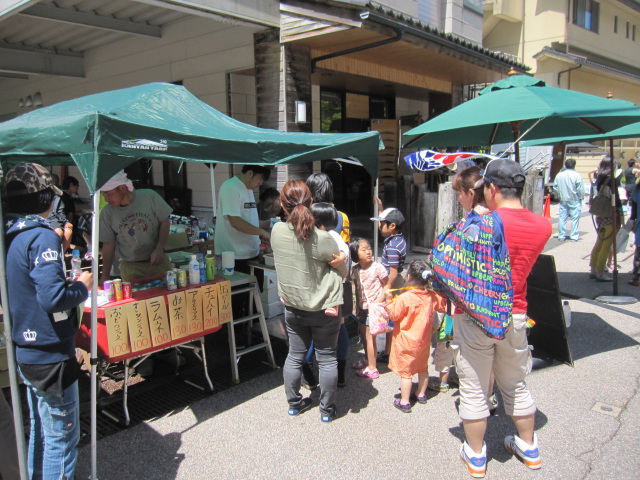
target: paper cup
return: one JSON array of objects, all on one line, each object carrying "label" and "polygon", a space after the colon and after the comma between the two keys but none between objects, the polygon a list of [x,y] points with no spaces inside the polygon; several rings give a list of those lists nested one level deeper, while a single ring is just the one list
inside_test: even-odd
[{"label": "paper cup", "polygon": [[234,252],[228,251],[222,253],[222,267],[224,275],[232,275],[234,271],[235,260],[234,257]]}]

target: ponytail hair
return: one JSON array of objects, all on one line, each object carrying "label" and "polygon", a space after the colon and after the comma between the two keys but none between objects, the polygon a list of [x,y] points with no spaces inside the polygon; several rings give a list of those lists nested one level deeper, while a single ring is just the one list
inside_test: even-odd
[{"label": "ponytail hair", "polygon": [[304,182],[297,180],[289,180],[284,186],[280,195],[280,200],[282,207],[287,215],[287,221],[292,224],[296,237],[303,242],[308,240],[312,235],[315,225],[314,218],[309,208],[312,203],[312,197],[309,189]]},{"label": "ponytail hair", "polygon": [[408,275],[410,276],[410,280],[409,285],[424,287],[430,286],[431,281],[432,271],[429,265],[423,260],[414,260],[409,264],[408,269]]},{"label": "ponytail hair", "polygon": [[452,179],[452,186],[455,191],[459,193],[466,193],[470,191],[474,193],[472,208],[475,208],[480,203],[484,203],[484,190],[482,187],[474,188],[477,181],[483,178],[480,168],[472,166],[459,171]]}]

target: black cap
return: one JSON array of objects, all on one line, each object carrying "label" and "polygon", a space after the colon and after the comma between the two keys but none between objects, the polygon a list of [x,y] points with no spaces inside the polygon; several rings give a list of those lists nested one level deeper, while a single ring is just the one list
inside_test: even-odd
[{"label": "black cap", "polygon": [[505,159],[496,159],[489,162],[484,172],[483,178],[476,183],[475,188],[482,186],[486,182],[505,188],[520,188],[524,187],[526,180],[526,175],[521,165],[511,160]]}]

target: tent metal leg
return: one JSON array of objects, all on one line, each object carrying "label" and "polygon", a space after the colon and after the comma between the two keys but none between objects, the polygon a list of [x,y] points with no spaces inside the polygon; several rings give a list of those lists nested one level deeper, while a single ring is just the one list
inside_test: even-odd
[{"label": "tent metal leg", "polygon": [[125,417],[125,424],[127,427],[130,423],[130,417],[128,409],[128,389],[129,371],[130,361],[128,358],[124,363],[124,373],[123,396],[123,406]]}]

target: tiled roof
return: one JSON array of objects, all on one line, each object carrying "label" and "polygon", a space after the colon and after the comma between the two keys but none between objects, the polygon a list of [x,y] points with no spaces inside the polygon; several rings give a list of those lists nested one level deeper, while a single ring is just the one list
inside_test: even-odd
[{"label": "tiled roof", "polygon": [[451,33],[446,33],[436,27],[423,23],[419,20],[404,13],[376,3],[377,2],[369,2],[365,5],[371,11],[389,20],[412,28],[412,34],[433,40],[459,50],[482,55],[498,61],[523,72],[529,71],[531,67],[519,62],[513,55],[489,49],[483,46],[459,36]]},{"label": "tiled roof", "polygon": [[540,55],[547,54],[566,59],[578,64],[580,64],[626,77],[630,78],[636,81],[640,81],[640,69],[633,67],[625,67],[625,65],[621,64],[614,65],[588,58],[587,54],[586,52],[581,55],[572,54],[559,51],[546,45],[534,58]]}]

